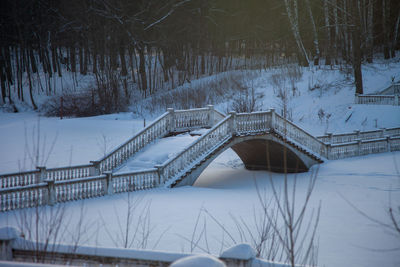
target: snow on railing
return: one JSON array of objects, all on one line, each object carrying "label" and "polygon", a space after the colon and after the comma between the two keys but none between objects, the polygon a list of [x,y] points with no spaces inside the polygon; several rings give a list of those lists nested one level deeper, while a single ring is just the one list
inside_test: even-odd
[{"label": "snow on railing", "polygon": [[56,181],[68,179],[82,178],[87,177],[93,175],[94,167],[91,163],[86,165],[79,165],[67,167],[53,168],[47,169],[44,167],[39,167],[35,170],[16,173],[4,174],[0,175],[0,188],[9,188],[19,186],[24,186],[36,184],[41,182],[46,179],[51,179]]},{"label": "snow on railing", "polygon": [[235,129],[237,134],[239,135],[255,133],[260,132],[265,132],[270,128],[271,122],[271,111],[267,111],[269,112],[260,112],[246,113],[242,113],[236,114],[235,121]]},{"label": "snow on railing", "polygon": [[154,188],[154,187],[158,186],[159,182],[159,175],[157,169],[153,167],[153,169],[144,170],[126,173],[120,173],[112,175],[113,193],[119,193],[124,192],[141,190]]},{"label": "snow on railing", "polygon": [[0,189],[0,211],[5,211],[44,205],[52,205],[56,203],[85,199],[103,196],[109,194],[149,189],[158,186],[159,182],[159,174],[157,168],[127,173],[114,174],[107,172],[103,175],[81,178],[60,181],[48,180],[38,184]]},{"label": "snow on railing", "polygon": [[207,128],[205,127],[211,128],[215,124],[214,119],[214,115],[215,115],[213,106],[209,104],[209,106],[205,108],[201,108],[186,110],[178,110],[174,111],[173,109],[168,109],[173,119],[173,122],[171,132],[176,132],[183,131],[188,129],[203,128]]},{"label": "snow on railing", "polygon": [[365,140],[359,140],[346,143],[332,144],[327,144],[328,154],[328,159],[334,160],[339,159],[370,154],[387,152],[396,151],[400,151],[400,136],[391,137],[387,135],[387,137]]},{"label": "snow on railing", "polygon": [[289,138],[320,156],[327,158],[326,145],[322,142],[304,130],[272,111],[272,128],[284,137],[288,137]]},{"label": "snow on railing", "polygon": [[[56,264],[81,265],[84,261],[86,265],[97,265],[124,266],[168,266],[177,261],[191,256],[192,262],[197,266],[204,266],[213,262],[218,262],[213,266],[264,266],[289,267],[289,264],[274,262],[259,258],[258,259],[256,250],[247,244],[237,244],[221,252],[219,256],[202,254],[152,250],[146,249],[118,248],[112,248],[93,246],[87,246],[50,243],[41,242],[37,240],[31,240],[21,237],[21,232],[13,227],[0,228],[0,247],[2,248],[0,252],[1,263],[5,265],[18,266],[24,266],[37,261],[39,256],[41,264]],[[207,258],[205,263],[202,259]],[[222,261],[224,264],[218,264]],[[295,265],[300,267],[301,265]]]},{"label": "snow on railing", "polygon": [[186,171],[190,165],[191,166],[197,163],[212,150],[232,137],[232,129],[230,129],[232,120],[232,115],[229,115],[224,119],[210,129],[207,133],[203,135],[186,148],[181,152],[161,165],[157,165],[160,177],[160,183],[166,183],[167,186]]},{"label": "snow on railing", "polygon": [[325,143],[335,144],[339,143],[343,143],[352,142],[358,140],[366,140],[380,138],[387,136],[400,136],[400,127],[395,127],[397,128],[385,128],[378,130],[362,131],[358,131],[358,130],[351,133],[346,133],[336,134],[328,133],[323,136],[320,136],[316,138]]},{"label": "snow on railing", "polygon": [[170,132],[169,128],[171,118],[170,113],[166,112],[157,119],[126,142],[122,144],[98,161],[93,163],[98,166],[100,173],[111,170],[123,163],[126,160],[147,145],[155,140],[164,136]]},{"label": "snow on railing", "polygon": [[399,95],[364,95],[356,94],[355,99],[355,103],[358,104],[363,104],[382,105],[399,105]]}]

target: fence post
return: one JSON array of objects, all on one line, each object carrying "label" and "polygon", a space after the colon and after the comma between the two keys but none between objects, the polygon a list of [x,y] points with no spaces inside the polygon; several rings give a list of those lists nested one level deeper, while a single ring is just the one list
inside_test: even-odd
[{"label": "fence post", "polygon": [[359,93],[356,93],[355,96],[355,102],[356,104],[360,104],[359,101]]},{"label": "fence post", "polygon": [[100,161],[91,161],[89,162],[93,165],[90,168],[89,172],[89,176],[95,176],[100,175],[100,171],[99,167],[100,165]]},{"label": "fence post", "polygon": [[275,127],[275,109],[273,108],[270,109],[271,115],[270,129],[274,129]]},{"label": "fence post", "polygon": [[326,157],[328,160],[331,159],[331,150],[332,146],[330,142],[329,144],[326,145],[327,150],[327,154]]},{"label": "fence post", "polygon": [[208,116],[209,120],[208,123],[208,127],[211,127],[209,128],[213,127],[214,123],[214,106],[212,105],[207,105],[209,111],[208,112]]},{"label": "fence post", "polygon": [[360,139],[360,130],[356,130],[354,131],[356,135],[356,139]]},{"label": "fence post", "polygon": [[232,136],[235,136],[237,134],[236,123],[236,112],[232,111],[230,111],[229,114],[231,117],[230,121],[229,122],[229,131],[231,132]]},{"label": "fence post", "polygon": [[173,108],[168,108],[167,111],[170,115],[169,124],[169,131],[170,133],[175,131],[175,113]]},{"label": "fence post", "polygon": [[399,105],[399,96],[397,93],[394,97],[394,105]]},{"label": "fence post", "polygon": [[165,181],[163,173],[163,166],[161,165],[157,165],[153,166],[157,169],[158,177],[158,181],[157,185],[159,185]]},{"label": "fence post", "polygon": [[382,128],[381,131],[381,137],[385,137],[386,133],[386,128]]},{"label": "fence post", "polygon": [[391,146],[390,141],[391,137],[389,136],[386,137],[387,145],[387,152],[391,152]]},{"label": "fence post", "polygon": [[56,198],[55,185],[55,181],[50,179],[48,179],[47,181],[46,179],[48,191],[48,195],[47,204],[52,206],[53,205],[56,203]]},{"label": "fence post", "polygon": [[106,176],[106,187],[105,194],[109,195],[113,194],[113,190],[112,175],[112,171],[105,171],[104,173]]},{"label": "fence post", "polygon": [[326,133],[327,137],[328,135],[329,143],[332,144],[333,142],[333,134],[331,133]]},{"label": "fence post", "polygon": [[42,166],[36,166],[37,170],[39,170],[39,173],[37,177],[37,183],[39,183],[44,182],[47,178],[47,174],[46,167]]},{"label": "fence post", "polygon": [[361,141],[359,138],[357,141],[357,153],[359,157],[361,154]]}]

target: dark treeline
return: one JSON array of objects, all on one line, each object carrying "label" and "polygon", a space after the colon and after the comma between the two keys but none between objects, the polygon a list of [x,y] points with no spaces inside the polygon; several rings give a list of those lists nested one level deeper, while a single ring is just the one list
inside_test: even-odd
[{"label": "dark treeline", "polygon": [[[122,93],[129,99],[133,87],[127,84],[134,84],[145,97],[161,89],[169,89],[198,77],[237,68],[263,68],[294,59],[303,66],[323,64],[329,65],[346,64],[353,66],[357,91],[362,93],[361,66],[362,61],[372,62],[375,53],[382,53],[386,59],[394,57],[399,44],[400,1],[394,0],[174,0],[1,0],[0,5],[0,69],[1,99],[3,103],[17,99],[31,103],[35,109],[34,90],[41,90],[48,95],[57,93],[51,81],[63,76],[66,72],[96,75],[97,82],[107,87],[115,75],[121,83]],[[33,84],[39,72],[45,79],[46,83],[38,88]],[[99,97],[103,94],[99,88]]]}]

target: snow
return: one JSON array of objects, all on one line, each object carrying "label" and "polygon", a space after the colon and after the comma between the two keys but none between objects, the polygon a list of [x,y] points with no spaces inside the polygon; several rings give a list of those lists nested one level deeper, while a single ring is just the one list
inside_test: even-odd
[{"label": "snow", "polygon": [[4,227],[0,228],[0,240],[12,240],[20,236],[21,236],[21,232],[20,234],[19,231],[13,227]]},{"label": "snow", "polygon": [[190,133],[185,133],[172,136],[158,140],[147,146],[144,149],[137,153],[116,171],[116,173],[123,173],[140,170],[154,168],[155,165],[159,165],[163,163],[172,158],[188,146],[193,142],[198,139],[199,135],[205,132],[204,130],[197,130]]},{"label": "snow", "polygon": [[256,257],[256,251],[248,244],[238,244],[224,251],[220,256],[222,258],[228,258],[244,260],[248,260]]},{"label": "snow", "polygon": [[216,258],[207,254],[203,254],[205,255],[199,255],[189,256],[178,260],[171,264],[170,267],[202,267],[206,266],[213,267],[222,267],[226,266],[223,262]]},{"label": "snow", "polygon": [[[207,167],[193,186],[170,189],[159,188],[127,194],[108,195],[104,197],[65,203],[69,232],[74,232],[80,209],[84,206],[84,219],[90,226],[85,234],[84,245],[96,247],[122,247],[111,240],[110,235],[121,232],[121,224],[126,218],[128,196],[143,200],[138,204],[137,212],[148,206],[150,215],[148,225],[151,230],[146,247],[172,252],[199,253],[209,252],[216,255],[237,244],[246,242],[253,246],[250,237],[241,237],[232,217],[245,219],[249,224],[253,223],[254,211],[260,210],[254,180],[271,195],[270,179],[280,186],[284,175],[262,171],[247,171],[233,151],[229,149],[223,153]],[[334,267],[338,266],[391,267],[400,266],[400,260],[398,248],[399,240],[394,233],[362,215],[363,213],[385,224],[390,223],[387,212],[389,205],[396,207],[400,201],[400,151],[326,162],[314,167],[311,171],[318,171],[317,181],[309,206],[310,210],[321,205],[321,213],[317,233],[319,251],[318,266]],[[321,135],[327,132],[339,133],[400,126],[400,107],[381,105],[354,105],[354,88],[339,69],[329,70],[322,68],[312,70],[304,69],[301,79],[296,83],[297,93],[289,102],[295,124],[315,135]],[[40,117],[40,163],[45,163],[46,168],[88,163],[102,157],[105,152],[124,142],[143,127],[143,121],[134,117],[130,112],[110,115],[75,119],[65,119]],[[35,168],[34,160],[30,159],[37,136],[38,115],[31,112],[14,114],[0,112],[0,173],[11,172]],[[161,140],[137,154],[135,158],[124,166],[125,170],[133,170],[163,162],[199,137],[182,134]],[[400,79],[400,64],[395,62],[384,64],[379,63],[363,66],[365,93],[377,92],[390,85],[391,76]],[[280,106],[269,77],[280,69],[258,72],[252,82],[257,93],[262,93],[262,109],[276,108],[278,113]],[[17,226],[18,211],[0,213],[0,227]],[[296,175],[298,184],[299,200],[307,187],[310,172]],[[228,239],[221,228],[210,216],[214,216],[232,235],[235,241]],[[225,112],[227,103],[220,103],[214,107]],[[193,248],[189,241],[200,238],[198,246]],[[310,91],[309,86],[320,84],[318,89]],[[317,112],[322,109],[325,116],[320,119]],[[270,266],[268,261],[259,261],[264,266]],[[206,227],[201,237],[201,225]],[[295,175],[290,173],[288,179],[294,179]],[[134,220],[139,220],[141,216],[134,216]],[[200,222],[196,230],[197,217]],[[34,213],[34,208],[26,211]],[[54,148],[50,149],[55,140]]]}]

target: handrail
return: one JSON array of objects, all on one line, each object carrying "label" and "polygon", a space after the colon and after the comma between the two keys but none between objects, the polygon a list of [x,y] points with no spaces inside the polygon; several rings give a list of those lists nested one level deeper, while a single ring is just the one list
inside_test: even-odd
[{"label": "handrail", "polygon": [[[144,147],[144,146],[158,138],[159,138],[165,135],[169,132],[169,128],[170,113],[166,112],[150,124],[145,128],[141,130],[126,142],[120,145],[98,161],[100,172],[111,170]],[[153,128],[158,128],[154,130]]]},{"label": "handrail", "polygon": [[[275,121],[273,118],[273,123],[272,127],[282,135],[290,138],[309,149],[318,155],[322,156],[327,158],[327,154],[326,145],[322,142],[301,128],[288,120],[284,119],[281,115],[275,113]],[[291,127],[298,131],[288,131],[287,126]],[[282,124],[283,121],[283,126]]]},{"label": "handrail", "polygon": [[[207,152],[218,143],[231,137],[232,137],[232,131],[229,127],[229,123],[232,119],[232,115],[230,115],[212,127],[207,133],[203,135],[188,146],[174,157],[169,159],[162,164],[157,166],[159,170],[160,176],[160,183],[164,183],[171,179],[182,170],[187,166],[191,164],[205,153]],[[214,138],[217,137],[218,139]]]},{"label": "handrail", "polygon": [[383,128],[379,130],[357,131],[352,132],[348,133],[341,133],[335,134],[329,133],[322,136],[319,136],[316,138],[325,143],[335,144],[340,143],[345,143],[354,141],[360,139],[365,140],[378,138],[388,136],[395,136],[400,135],[400,127],[394,127],[390,128]]}]

